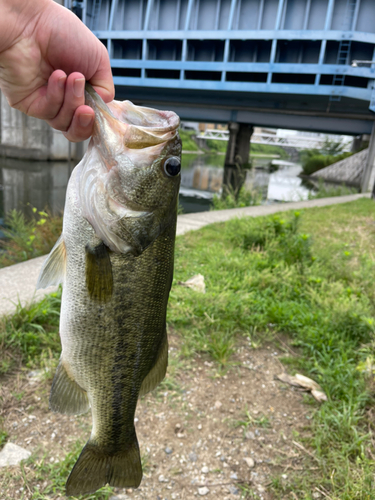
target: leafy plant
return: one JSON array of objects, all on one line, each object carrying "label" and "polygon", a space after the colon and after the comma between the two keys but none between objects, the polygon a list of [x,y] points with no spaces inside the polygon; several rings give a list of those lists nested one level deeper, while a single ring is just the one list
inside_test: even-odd
[{"label": "leafy plant", "polygon": [[346,152],[336,156],[330,155],[325,155],[321,153],[313,155],[307,157],[306,159],[302,161],[302,167],[304,175],[310,175],[319,170],[339,161],[352,155],[354,153]]},{"label": "leafy plant", "polygon": [[4,267],[10,265],[30,259],[48,253],[51,249],[61,233],[62,227],[62,216],[53,216],[44,211],[39,211],[34,207],[31,211],[31,215],[28,219],[21,211],[15,210],[10,211],[5,218],[5,226],[2,230],[6,238],[0,241],[0,267]]},{"label": "leafy plant", "polygon": [[61,290],[46,297],[40,302],[25,306],[18,303],[16,307],[16,312],[11,316],[2,318],[0,322],[0,344],[2,347],[0,355],[0,372],[4,373],[10,370],[17,360],[26,364],[31,367],[39,366],[44,362],[48,363],[48,357],[58,359],[61,348],[58,331],[60,307],[61,303]]},{"label": "leafy plant", "polygon": [[235,424],[236,427],[243,427],[245,431],[246,430],[250,427],[254,427],[267,428],[271,426],[269,418],[263,415],[262,415],[258,417],[253,417],[248,410],[246,410],[244,419],[236,421]]},{"label": "leafy plant", "polygon": [[254,190],[250,190],[245,187],[242,187],[237,196],[232,189],[224,198],[216,194],[213,196],[211,210],[220,210],[234,208],[240,208],[250,206],[260,205],[262,198],[262,194]]},{"label": "leafy plant", "polygon": [[198,146],[194,140],[192,136],[196,135],[195,134],[195,131],[191,131],[179,129],[179,135],[181,139],[182,143],[182,146],[183,150],[188,151],[197,151],[199,150]]}]

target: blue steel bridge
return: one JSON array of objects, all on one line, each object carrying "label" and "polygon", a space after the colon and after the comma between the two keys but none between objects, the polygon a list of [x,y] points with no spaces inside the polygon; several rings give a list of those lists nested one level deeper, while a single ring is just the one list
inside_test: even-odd
[{"label": "blue steel bridge", "polygon": [[[116,87],[116,99],[131,99],[135,103],[173,109],[185,120],[224,122],[232,121],[256,125],[353,134],[371,133],[375,108],[375,64],[370,64],[375,58],[375,0],[85,0],[81,2],[65,0],[65,6],[74,10],[108,49]],[[352,60],[371,61],[352,68]]]}]

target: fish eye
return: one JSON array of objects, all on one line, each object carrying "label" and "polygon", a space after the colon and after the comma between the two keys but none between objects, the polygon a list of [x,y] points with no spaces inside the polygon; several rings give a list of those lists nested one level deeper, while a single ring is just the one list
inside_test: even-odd
[{"label": "fish eye", "polygon": [[181,162],[179,158],[174,156],[169,158],[164,162],[164,170],[167,175],[171,177],[176,176],[180,173],[181,167]]}]

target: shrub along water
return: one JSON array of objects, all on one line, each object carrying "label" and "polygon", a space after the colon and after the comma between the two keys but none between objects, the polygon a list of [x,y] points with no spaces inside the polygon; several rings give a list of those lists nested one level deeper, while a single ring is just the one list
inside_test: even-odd
[{"label": "shrub along water", "polygon": [[319,170],[339,161],[348,157],[354,154],[349,152],[345,152],[336,156],[317,154],[309,157],[302,163],[303,173],[306,175],[310,175]]},{"label": "shrub along water", "polygon": [[[275,477],[271,486],[277,498],[288,498],[291,491],[299,499],[310,499],[316,485],[332,500],[374,499],[374,458],[370,448],[374,427],[370,412],[374,391],[374,373],[373,351],[375,344],[374,234],[375,204],[370,199],[361,199],[352,203],[258,218],[244,218],[210,226],[177,238],[175,274],[168,311],[168,324],[181,336],[182,354],[188,358],[200,353],[211,356],[224,371],[231,368],[231,359],[238,339],[245,338],[256,344],[273,339],[277,343],[277,334],[288,335],[294,345],[299,347],[300,356],[284,358],[290,372],[299,371],[316,380],[328,396],[328,401],[320,406],[313,402],[314,419],[306,422],[306,431],[297,437],[314,457],[310,468],[300,471],[289,470],[287,479]],[[19,309],[15,317],[4,320],[1,327],[2,371],[10,370],[16,358],[32,366],[49,362],[56,363],[59,352],[57,321],[59,295],[55,295],[30,309]],[[202,294],[176,285],[199,273],[205,276],[206,293]],[[50,351],[48,360],[43,352]]]}]

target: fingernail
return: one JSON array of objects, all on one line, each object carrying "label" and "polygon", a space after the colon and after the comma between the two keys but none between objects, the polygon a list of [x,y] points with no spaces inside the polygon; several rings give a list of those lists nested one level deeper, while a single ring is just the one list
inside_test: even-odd
[{"label": "fingernail", "polygon": [[84,128],[89,126],[92,123],[93,119],[92,115],[86,114],[84,114],[79,116],[79,122],[80,126],[84,127]]},{"label": "fingernail", "polygon": [[58,79],[58,85],[60,89],[64,89],[66,80],[68,78],[65,76],[63,76]]},{"label": "fingernail", "polygon": [[78,97],[82,97],[84,93],[85,79],[83,78],[79,78],[81,79],[76,79],[73,84],[73,91],[75,96]]}]

